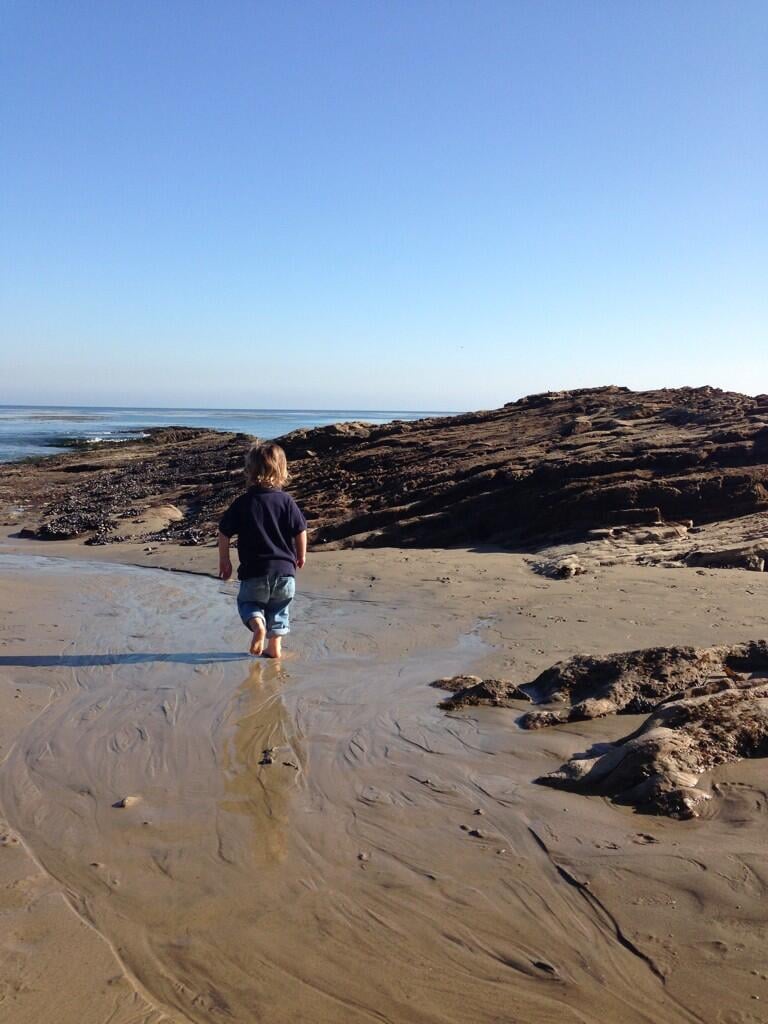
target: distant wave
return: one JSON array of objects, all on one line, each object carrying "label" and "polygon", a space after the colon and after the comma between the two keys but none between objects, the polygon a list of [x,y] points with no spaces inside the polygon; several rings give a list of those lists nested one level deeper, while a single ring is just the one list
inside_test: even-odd
[{"label": "distant wave", "polygon": [[320,426],[339,421],[361,420],[376,424],[398,419],[413,419],[441,414],[427,411],[335,409],[219,409],[84,407],[0,405],[0,463],[52,453],[64,449],[85,449],[100,441],[123,441],[145,436],[148,428],[173,425],[239,432],[265,439],[283,435],[296,429]]},{"label": "distant wave", "polygon": [[104,416],[91,414],[49,413],[35,413],[33,414],[18,412],[0,412],[0,419],[13,422],[13,421],[24,422],[32,421],[37,422],[57,421],[70,422],[96,422],[103,420]]}]

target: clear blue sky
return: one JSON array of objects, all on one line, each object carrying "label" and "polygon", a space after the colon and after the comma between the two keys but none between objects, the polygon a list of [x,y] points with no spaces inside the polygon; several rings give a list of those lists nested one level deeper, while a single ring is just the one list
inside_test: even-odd
[{"label": "clear blue sky", "polygon": [[707,383],[752,392],[768,390],[768,4],[763,0],[557,0],[334,0],[206,0],[0,0],[0,173],[2,177],[0,248],[0,401],[258,407],[485,408],[533,391],[614,382],[636,387]]}]

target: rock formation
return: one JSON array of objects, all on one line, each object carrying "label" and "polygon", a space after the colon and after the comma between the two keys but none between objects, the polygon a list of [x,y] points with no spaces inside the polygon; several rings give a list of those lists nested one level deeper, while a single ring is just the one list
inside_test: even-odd
[{"label": "rock formation", "polygon": [[521,727],[530,729],[595,718],[612,713],[650,713],[642,727],[615,744],[598,744],[587,753],[575,755],[559,769],[536,780],[542,784],[604,795],[646,811],[682,818],[696,816],[709,795],[697,786],[699,776],[717,765],[768,754],[768,642],[760,641],[731,646],[654,648],[599,657],[579,656],[552,666],[528,684],[466,676],[439,680],[432,684],[454,692],[440,707],[451,709],[480,704],[513,707],[523,698],[538,703],[569,703],[564,710],[529,711],[518,720]]},{"label": "rock formation", "polygon": [[518,722],[525,729],[541,728],[565,722],[582,721],[617,713],[648,713],[664,701],[681,697],[704,687],[710,692],[735,686],[742,674],[768,670],[768,643],[760,641],[741,645],[705,648],[683,647],[660,647],[600,656],[579,655],[551,666],[529,683],[517,684],[509,680],[483,679],[473,676],[458,676],[435,681],[432,685],[454,692],[440,706],[450,708],[482,704],[512,707],[516,701],[524,700],[539,704],[563,704],[563,708],[526,712]]},{"label": "rock formation", "polygon": [[[685,521],[712,522],[768,509],[768,396],[751,397],[704,387],[633,392],[619,386],[533,395],[495,410],[373,426],[358,422],[296,431],[280,439],[292,463],[292,489],[310,519],[312,543],[332,546],[473,544],[486,542],[514,546],[563,534],[579,538],[596,529],[628,526],[648,528],[649,537]],[[147,539],[189,542],[212,537],[218,515],[242,486],[242,458],[248,437],[178,428],[152,432],[151,438],[101,450],[91,445],[85,462],[82,451],[27,465],[0,468],[0,497],[31,499],[37,507],[35,522],[22,523],[42,537],[81,536],[103,541],[119,539],[121,517],[134,515],[143,503],[173,502],[184,510],[186,519]]]},{"label": "rock formation", "polygon": [[558,770],[540,778],[539,783],[582,792],[598,793],[646,811],[681,818],[696,817],[710,795],[698,787],[699,776],[717,766],[751,757],[765,757],[768,753],[768,683],[749,688],[730,688],[718,693],[687,697],[661,705],[651,714],[638,731],[614,744],[603,744],[598,751],[575,756]]},{"label": "rock formation", "polygon": [[522,689],[510,681],[491,678],[484,679],[473,675],[461,675],[436,680],[431,685],[435,687],[453,691],[453,696],[441,702],[439,707],[447,709],[469,706],[483,705],[507,707],[513,706],[513,701],[531,699]]}]

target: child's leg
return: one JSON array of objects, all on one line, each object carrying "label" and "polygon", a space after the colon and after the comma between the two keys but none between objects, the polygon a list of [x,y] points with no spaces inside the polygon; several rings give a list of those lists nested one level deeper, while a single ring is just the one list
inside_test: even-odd
[{"label": "child's leg", "polygon": [[282,638],[281,634],[276,636],[271,636],[267,641],[267,646],[264,652],[267,657],[277,659],[281,658],[282,654]]},{"label": "child's leg", "polygon": [[267,576],[247,579],[241,583],[238,595],[238,610],[242,621],[252,634],[250,649],[252,655],[258,656],[262,653],[267,632],[265,610],[269,600],[270,590]]},{"label": "child's leg", "polygon": [[266,628],[264,616],[260,614],[256,614],[251,617],[248,624],[253,633],[249,650],[251,655],[260,656],[263,651],[266,634]]},{"label": "child's leg", "polygon": [[290,632],[289,617],[289,610],[295,591],[295,581],[293,577],[278,577],[273,586],[270,600],[265,610],[266,614],[267,638],[266,656],[272,658],[280,658],[282,653],[282,638]]}]

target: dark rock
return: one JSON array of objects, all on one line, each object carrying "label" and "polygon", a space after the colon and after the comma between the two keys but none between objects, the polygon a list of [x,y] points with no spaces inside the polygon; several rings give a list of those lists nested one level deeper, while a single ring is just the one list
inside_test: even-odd
[{"label": "dark rock", "polygon": [[460,707],[481,705],[498,706],[512,706],[513,701],[530,700],[529,695],[509,680],[487,679],[471,676],[459,676],[435,681],[430,685],[454,691],[453,696],[441,702],[439,706],[446,710]]}]

